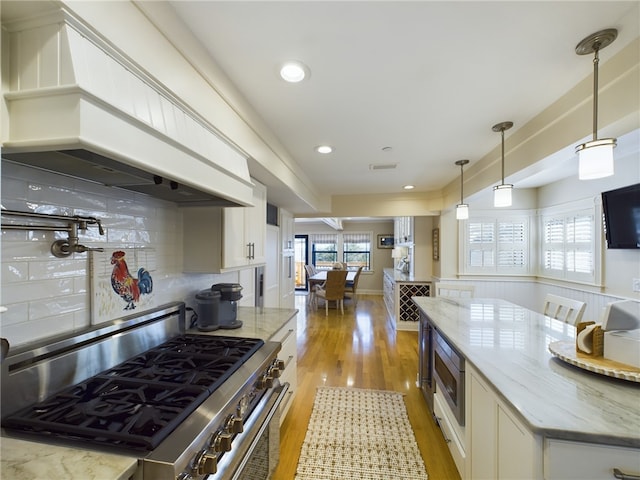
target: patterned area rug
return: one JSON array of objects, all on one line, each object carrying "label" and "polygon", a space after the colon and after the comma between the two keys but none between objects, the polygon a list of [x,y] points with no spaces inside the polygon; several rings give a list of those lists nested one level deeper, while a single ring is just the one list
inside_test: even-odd
[{"label": "patterned area rug", "polygon": [[427,480],[426,470],[409,421],[402,394],[394,392],[344,388],[318,387],[312,412],[296,472],[295,480],[342,480],[346,479],[371,480]]}]

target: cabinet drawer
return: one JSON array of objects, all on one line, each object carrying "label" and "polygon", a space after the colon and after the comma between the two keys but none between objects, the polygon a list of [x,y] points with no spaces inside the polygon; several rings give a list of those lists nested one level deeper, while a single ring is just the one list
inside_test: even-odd
[{"label": "cabinet drawer", "polygon": [[623,473],[630,475],[640,475],[640,449],[629,448],[550,439],[545,441],[544,462],[544,477],[548,480],[555,480],[560,479],[565,480],[578,479],[582,480],[599,479],[614,479],[613,469],[617,468]]},{"label": "cabinet drawer", "polygon": [[291,362],[295,363],[297,356],[297,348],[295,330],[288,330],[289,334],[284,336],[283,340],[275,340],[281,342],[281,349],[277,357],[285,362],[285,368],[288,368],[288,366]]},{"label": "cabinet drawer", "polygon": [[450,418],[450,414],[447,413],[447,408],[442,405],[445,405],[444,400],[440,398],[439,393],[434,394],[434,413],[446,441],[461,478],[465,478],[465,470],[466,456],[464,447],[453,427]]}]

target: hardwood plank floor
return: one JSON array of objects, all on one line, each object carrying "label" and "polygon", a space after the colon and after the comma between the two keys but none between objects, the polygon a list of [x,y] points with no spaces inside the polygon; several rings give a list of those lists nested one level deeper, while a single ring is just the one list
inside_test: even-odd
[{"label": "hardwood plank floor", "polygon": [[298,378],[297,394],[281,427],[281,453],[280,462],[273,476],[274,480],[293,480],[313,403],[317,386],[336,386],[388,390],[404,393],[408,413],[430,480],[451,479],[460,479],[441,432],[431,417],[421,392],[416,385],[418,370],[418,332],[395,331],[388,318],[382,296],[361,295],[354,313],[352,301],[345,302],[345,315],[334,309],[329,309],[329,315],[325,316],[324,307],[316,311],[306,305],[307,296],[296,294],[296,307],[299,311],[297,320]]}]

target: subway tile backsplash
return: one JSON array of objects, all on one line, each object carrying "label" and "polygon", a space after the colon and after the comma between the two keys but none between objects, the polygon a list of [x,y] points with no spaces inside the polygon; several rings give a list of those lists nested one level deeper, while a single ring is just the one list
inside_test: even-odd
[{"label": "subway tile backsplash", "polygon": [[[194,293],[215,283],[237,281],[237,274],[213,275],[188,275],[182,273],[182,212],[176,205],[142,195],[27,167],[2,160],[1,171],[2,177],[1,192],[2,206],[7,209],[51,214],[92,216],[101,220],[106,231],[104,236],[99,235],[97,227],[93,225],[79,235],[80,244],[92,247],[154,247],[156,255],[157,267],[154,278],[154,291],[167,302],[184,300],[190,307]],[[9,309],[0,318],[0,334],[15,346],[62,333],[75,331],[91,325],[89,253],[74,254],[67,258],[56,258],[50,253],[51,244],[58,239],[67,238],[66,232],[3,230],[1,241],[1,304]],[[14,218],[16,223],[51,223],[32,219]]]}]

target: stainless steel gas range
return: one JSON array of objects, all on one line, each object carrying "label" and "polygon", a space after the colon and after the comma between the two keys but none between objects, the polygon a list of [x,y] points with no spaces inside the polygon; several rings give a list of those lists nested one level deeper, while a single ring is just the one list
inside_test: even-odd
[{"label": "stainless steel gas range", "polygon": [[185,305],[178,302],[135,316],[129,316],[76,335],[57,338],[44,344],[35,344],[11,351],[2,363],[2,424],[3,435],[138,457],[138,468],[133,479],[173,480],[267,478],[278,461],[279,433],[278,409],[289,385],[277,381],[283,365],[277,357],[281,344],[260,339],[185,334]]}]

